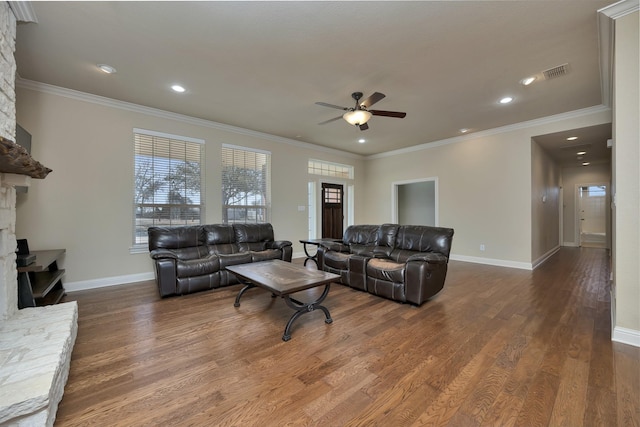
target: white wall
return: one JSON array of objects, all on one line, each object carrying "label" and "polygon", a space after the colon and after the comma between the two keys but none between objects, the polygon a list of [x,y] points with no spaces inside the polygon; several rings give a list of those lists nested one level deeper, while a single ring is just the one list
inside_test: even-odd
[{"label": "white wall", "polygon": [[615,193],[613,255],[614,283],[614,311],[615,315],[614,340],[631,342],[640,347],[640,257],[640,127],[639,123],[640,111],[639,27],[639,13],[636,6],[636,11],[615,20],[614,104],[613,129],[614,150],[613,185]]},{"label": "white wall", "polygon": [[[332,150],[315,149],[310,145],[246,131],[238,133],[202,120],[190,119],[38,84],[18,81],[17,98],[18,122],[32,134],[32,156],[53,170],[45,180],[34,181],[28,193],[18,195],[16,236],[28,239],[30,247],[36,249],[65,248],[67,252],[63,261],[67,284],[89,287],[150,277],[153,266],[147,253],[129,254],[132,243],[133,158],[133,127],[205,139],[205,182],[206,223],[221,223],[221,199],[220,149],[226,143],[272,151],[272,221],[276,238],[295,242],[294,253],[303,253],[298,240],[308,236],[307,211],[298,211],[298,206],[307,206],[308,159],[313,158],[355,166],[355,186],[362,182],[363,162],[361,157]],[[357,212],[361,197],[356,194],[355,203]]]},{"label": "white wall", "polygon": [[[533,136],[611,122],[611,111],[605,108],[593,108],[483,132],[386,154],[367,157],[366,170],[363,222],[370,223],[390,222],[391,218],[391,183],[395,181],[414,180],[437,176],[439,191],[439,225],[455,229],[452,250],[452,258],[530,269],[535,258],[532,254],[532,165],[531,140]],[[485,244],[485,251],[480,251],[480,244]]]},{"label": "white wall", "polygon": [[531,143],[532,185],[531,189],[532,229],[532,259],[534,266],[541,262],[560,247],[560,215],[559,211],[560,203],[560,169],[552,159],[533,139]]}]

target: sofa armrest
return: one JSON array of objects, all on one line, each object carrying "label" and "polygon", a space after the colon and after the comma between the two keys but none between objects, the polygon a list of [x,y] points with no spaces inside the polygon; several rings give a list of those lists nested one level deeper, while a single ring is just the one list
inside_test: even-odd
[{"label": "sofa armrest", "polygon": [[431,264],[447,264],[448,260],[444,255],[438,253],[432,252],[425,252],[423,253],[415,254],[410,256],[407,260],[407,262],[417,261],[430,263]]},{"label": "sofa armrest", "polygon": [[448,265],[446,261],[442,261],[439,257],[434,257],[434,262],[421,260],[407,261],[405,273],[405,294],[407,302],[419,305],[436,294],[443,288],[447,271]]},{"label": "sofa armrest", "polygon": [[150,252],[150,254],[151,258],[155,260],[166,258],[173,259],[178,259],[178,258],[177,254],[173,251],[168,249],[155,249]]},{"label": "sofa armrest", "polygon": [[319,248],[323,248],[328,251],[342,252],[346,253],[350,252],[349,246],[342,243],[343,242],[322,241]]},{"label": "sofa armrest", "polygon": [[177,282],[176,271],[176,260],[169,258],[162,258],[154,260],[155,268],[154,273],[155,273],[157,285],[159,290],[160,296],[163,297],[176,294],[176,286]]},{"label": "sofa armrest", "polygon": [[268,248],[271,249],[282,249],[286,247],[292,246],[292,242],[287,240],[280,240],[276,241],[273,241],[268,243]]}]

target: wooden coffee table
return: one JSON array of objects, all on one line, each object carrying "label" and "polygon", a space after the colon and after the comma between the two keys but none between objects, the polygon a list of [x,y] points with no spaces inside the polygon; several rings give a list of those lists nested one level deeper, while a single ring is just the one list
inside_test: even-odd
[{"label": "wooden coffee table", "polygon": [[[291,328],[294,321],[303,314],[311,312],[317,309],[322,310],[326,316],[325,323],[329,324],[333,321],[327,308],[320,304],[328,294],[331,282],[339,280],[339,275],[316,270],[310,270],[302,266],[279,260],[271,260],[259,262],[229,266],[225,268],[239,278],[245,285],[239,292],[236,298],[234,307],[240,306],[240,298],[248,290],[255,287],[259,287],[271,292],[273,296],[281,296],[287,305],[295,311],[287,323],[282,338],[283,342],[291,339]],[[292,293],[324,285],[325,288],[321,295],[314,301],[306,303],[297,300],[291,297]]]}]

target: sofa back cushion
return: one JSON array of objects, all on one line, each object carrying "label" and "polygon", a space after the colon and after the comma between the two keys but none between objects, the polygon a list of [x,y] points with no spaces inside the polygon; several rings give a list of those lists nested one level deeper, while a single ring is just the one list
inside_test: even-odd
[{"label": "sofa back cushion", "polygon": [[380,226],[376,225],[350,225],[345,231],[343,237],[343,243],[346,245],[359,245],[363,246],[368,245],[375,245],[378,230]]},{"label": "sofa back cushion", "polygon": [[205,236],[205,240],[210,254],[230,254],[237,253],[239,250],[235,240],[235,232],[232,224],[212,224],[203,226]]},{"label": "sofa back cushion", "polygon": [[182,226],[178,227],[148,227],[148,243],[150,251],[157,249],[178,249],[201,246],[205,245],[204,233],[201,226]]},{"label": "sofa back cushion", "polygon": [[379,226],[376,237],[375,247],[373,248],[373,252],[374,256],[384,258],[389,257],[391,253],[394,248],[398,230],[400,225],[394,224],[383,224]]},{"label": "sofa back cushion", "polygon": [[450,228],[410,225],[400,226],[397,233],[395,246],[397,250],[421,252],[436,252],[441,254],[448,258],[450,253],[453,234],[454,230]]},{"label": "sofa back cushion", "polygon": [[240,251],[242,252],[249,251],[261,251],[266,249],[268,244],[269,243],[274,241],[274,234],[272,225],[269,223],[263,223],[259,224],[233,224],[236,242]]},{"label": "sofa back cushion", "polygon": [[349,251],[353,254],[364,254],[362,253],[370,254],[373,250],[376,244],[377,233],[379,228],[379,225],[350,225],[345,231],[343,237],[343,244],[349,247]]}]

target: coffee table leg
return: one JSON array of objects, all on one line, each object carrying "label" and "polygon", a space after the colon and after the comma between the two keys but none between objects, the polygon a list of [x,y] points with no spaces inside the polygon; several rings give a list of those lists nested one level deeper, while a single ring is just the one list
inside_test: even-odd
[{"label": "coffee table leg", "polygon": [[327,296],[330,288],[330,284],[327,284],[321,296],[315,301],[308,303],[304,303],[292,298],[288,295],[283,295],[285,302],[288,306],[296,311],[287,322],[282,339],[284,341],[289,341],[291,338],[291,328],[295,320],[303,314],[319,309],[322,310],[325,315],[325,323],[329,324],[333,321],[328,309],[320,304]]},{"label": "coffee table leg", "polygon": [[247,283],[239,292],[235,300],[234,307],[239,307],[240,305],[240,299],[243,294],[248,290],[255,287],[256,286],[250,283]]}]

